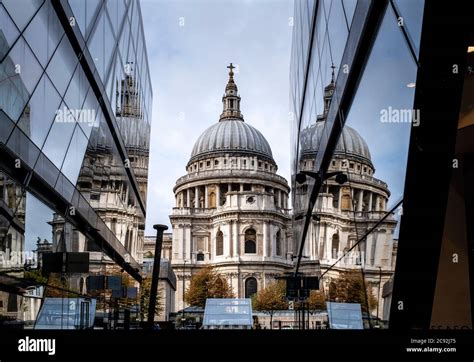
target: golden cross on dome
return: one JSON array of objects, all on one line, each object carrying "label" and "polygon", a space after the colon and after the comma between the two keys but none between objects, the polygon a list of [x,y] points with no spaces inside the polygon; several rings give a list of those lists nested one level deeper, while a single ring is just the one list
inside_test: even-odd
[{"label": "golden cross on dome", "polygon": [[233,69],[237,68],[234,66],[233,65],[231,62],[229,66],[227,66],[228,70],[229,68],[230,70],[229,74],[232,75],[233,73]]}]

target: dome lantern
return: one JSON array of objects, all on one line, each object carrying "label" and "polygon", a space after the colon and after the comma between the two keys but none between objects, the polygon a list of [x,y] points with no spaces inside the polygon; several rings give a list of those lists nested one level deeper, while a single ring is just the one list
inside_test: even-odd
[{"label": "dome lantern", "polygon": [[238,90],[237,86],[234,81],[234,74],[233,69],[236,68],[231,62],[227,68],[229,69],[229,79],[225,89],[225,93],[222,99],[223,105],[223,111],[220,117],[219,122],[229,120],[229,119],[236,120],[244,121],[243,117],[240,111],[240,102],[241,98],[238,94]]}]

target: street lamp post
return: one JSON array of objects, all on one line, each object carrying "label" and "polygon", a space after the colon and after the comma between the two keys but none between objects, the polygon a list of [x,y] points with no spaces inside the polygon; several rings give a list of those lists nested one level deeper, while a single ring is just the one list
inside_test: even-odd
[{"label": "street lamp post", "polygon": [[182,318],[183,325],[184,327],[185,317],[185,275],[186,259],[184,259],[183,276],[183,292],[182,290],[183,296],[183,301]]},{"label": "street lamp post", "polygon": [[159,279],[161,256],[162,245],[163,239],[163,232],[169,228],[165,225],[157,224],[152,227],[157,231],[155,247],[154,261],[153,268],[151,286],[149,301],[147,321],[148,327],[149,329],[153,329],[154,323],[155,312],[157,295],[157,291]]},{"label": "street lamp post", "polygon": [[381,266],[378,266],[379,270],[379,286],[377,302],[377,317],[379,320],[380,321],[379,311],[380,299],[381,286],[382,274],[382,270]]}]

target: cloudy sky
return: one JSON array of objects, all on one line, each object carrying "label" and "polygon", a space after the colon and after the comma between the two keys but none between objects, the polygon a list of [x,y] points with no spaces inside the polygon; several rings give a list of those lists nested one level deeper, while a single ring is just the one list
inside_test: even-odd
[{"label": "cloudy sky", "polygon": [[239,73],[234,77],[242,99],[241,108],[245,121],[259,129],[269,141],[281,175],[289,178],[289,69],[292,28],[289,24],[289,18],[293,12],[293,2],[288,0],[260,0],[256,1],[232,0],[191,1],[177,0],[142,0],[141,3],[150,69],[154,93],[150,159],[149,192],[147,207],[147,235],[154,235],[152,224],[159,223],[170,225],[168,216],[174,204],[173,187],[177,178],[186,173],[185,166],[189,159],[194,142],[205,129],[218,121],[222,108],[222,97],[228,77],[227,65],[231,62],[239,66]]},{"label": "cloudy sky", "polygon": [[[246,121],[261,131],[270,143],[281,175],[288,179],[290,175],[289,102],[289,71],[292,29],[289,18],[293,16],[293,0],[141,0],[150,69],[154,92],[152,133],[146,234],[153,235],[152,224],[159,223],[170,225],[168,216],[174,204],[173,187],[177,178],[185,174],[185,166],[189,159],[194,142],[205,129],[217,121],[222,109],[221,99],[228,77],[227,65],[232,62],[240,67],[235,79],[242,98],[241,108]],[[376,42],[347,120],[367,141],[376,170],[375,176],[387,182],[392,193],[389,205],[399,200],[403,192],[410,124],[388,124],[380,122],[380,110],[389,108],[411,108],[413,101],[413,90],[405,86],[415,80],[416,69],[392,13],[383,22],[379,38]],[[410,30],[414,30],[415,20],[409,19]],[[332,36],[339,36],[336,30]]]}]

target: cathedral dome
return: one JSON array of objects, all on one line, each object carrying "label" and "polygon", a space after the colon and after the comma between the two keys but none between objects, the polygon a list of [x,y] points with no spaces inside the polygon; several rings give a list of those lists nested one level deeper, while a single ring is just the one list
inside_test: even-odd
[{"label": "cathedral dome", "polygon": [[219,153],[231,152],[235,152],[262,157],[273,161],[272,152],[269,144],[261,132],[252,126],[239,119],[226,119],[215,124],[205,130],[196,141],[191,154],[190,162]]},{"label": "cathedral dome", "polygon": [[270,146],[268,142],[262,134],[254,127],[244,122],[243,116],[240,111],[240,103],[241,99],[238,93],[238,88],[234,81],[234,71],[235,67],[231,63],[229,67],[229,79],[225,89],[225,93],[222,99],[223,105],[223,110],[218,123],[213,125],[205,130],[196,141],[192,151],[189,163],[218,154],[227,153],[236,153],[264,158],[274,163]]},{"label": "cathedral dome", "polygon": [[[370,151],[367,144],[361,135],[354,129],[348,126],[345,126],[337,144],[334,154],[335,156],[346,157],[346,156],[355,158],[365,162],[372,166]],[[301,151],[303,156],[308,155],[314,155],[314,153],[318,151],[319,146],[319,142],[324,125],[325,122],[316,122],[316,124],[309,127],[302,131],[301,138]]]}]

